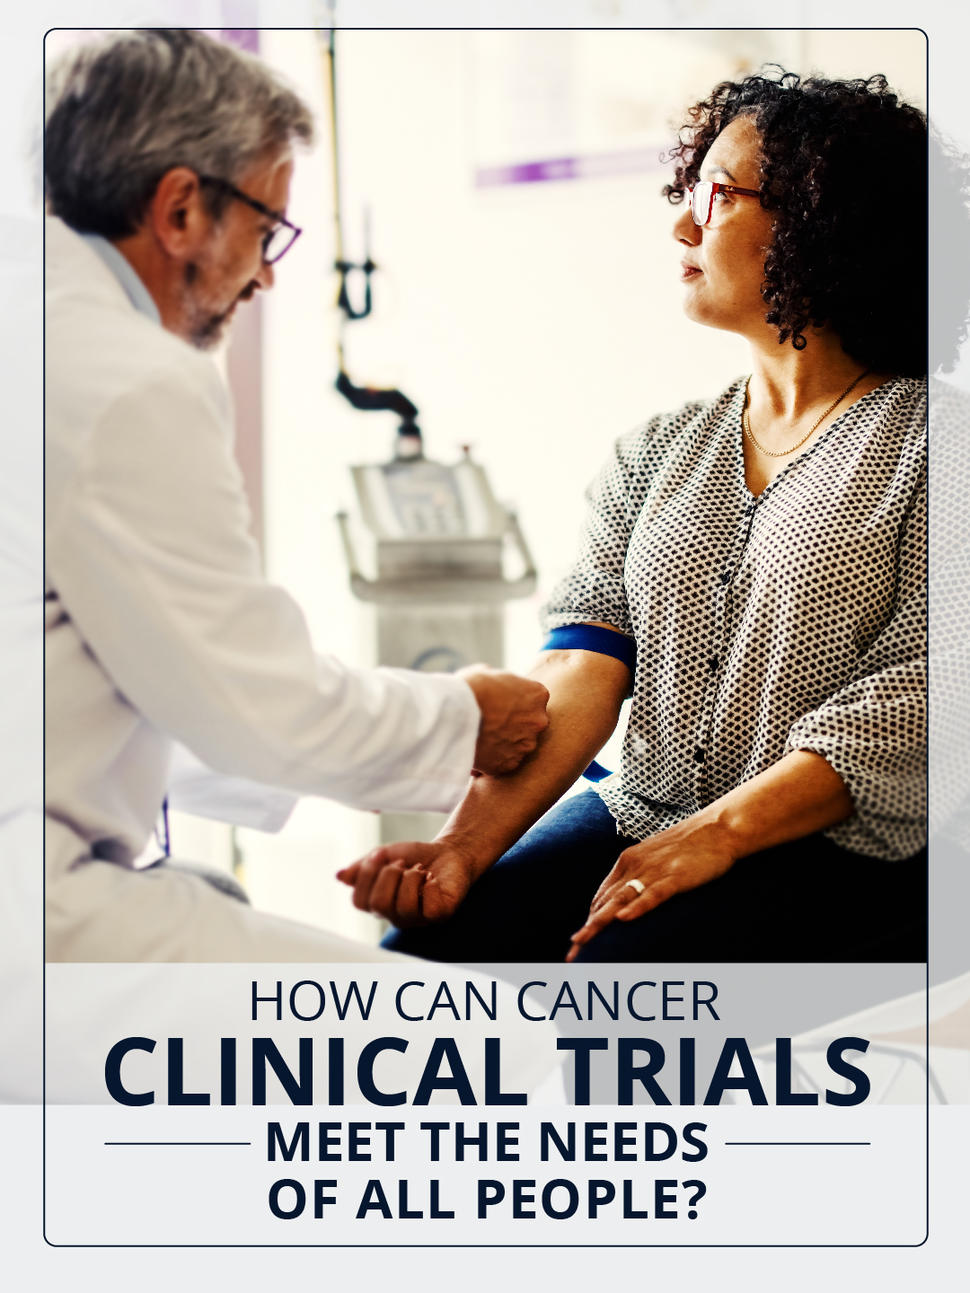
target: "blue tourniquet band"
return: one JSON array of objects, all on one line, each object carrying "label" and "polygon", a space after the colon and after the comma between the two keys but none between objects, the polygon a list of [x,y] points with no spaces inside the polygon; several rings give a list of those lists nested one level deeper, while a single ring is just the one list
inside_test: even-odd
[{"label": "blue tourniquet band", "polygon": [[606,655],[618,659],[628,666],[632,675],[636,665],[636,644],[634,639],[621,632],[596,626],[581,624],[553,629],[542,644],[541,650],[578,649]]},{"label": "blue tourniquet band", "polygon": [[[631,673],[631,683],[636,665],[636,645],[635,640],[618,631],[590,625],[571,625],[551,630],[542,645],[541,650],[578,649],[611,656],[626,664]],[[594,759],[582,774],[589,782],[598,782],[612,774]]]}]

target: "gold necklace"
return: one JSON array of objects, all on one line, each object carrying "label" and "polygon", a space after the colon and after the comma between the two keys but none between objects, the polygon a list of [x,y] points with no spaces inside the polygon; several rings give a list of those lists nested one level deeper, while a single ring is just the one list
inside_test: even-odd
[{"label": "gold necklace", "polygon": [[755,437],[750,427],[748,408],[749,401],[748,384],[746,384],[745,399],[742,414],[742,427],[744,435],[763,455],[774,457],[781,457],[788,456],[803,445],[820,425],[859,383],[869,374],[870,370],[866,370],[857,376],[820,416],[802,438],[788,449],[781,451],[773,451],[763,446]]}]

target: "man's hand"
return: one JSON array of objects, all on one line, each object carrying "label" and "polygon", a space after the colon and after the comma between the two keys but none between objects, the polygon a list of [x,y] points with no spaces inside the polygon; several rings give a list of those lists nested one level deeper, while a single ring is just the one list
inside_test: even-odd
[{"label": "man's hand", "polygon": [[353,903],[358,908],[385,917],[400,928],[443,920],[452,915],[466,895],[478,873],[469,858],[455,845],[443,840],[429,843],[415,842],[396,843],[379,847],[337,873],[337,878],[354,888]]},{"label": "man's hand", "polygon": [[545,686],[535,681],[480,665],[473,665],[457,673],[471,688],[481,712],[481,719],[474,759],[475,771],[495,776],[514,772],[528,755],[536,749],[538,738],[548,725],[546,710],[549,694]]}]

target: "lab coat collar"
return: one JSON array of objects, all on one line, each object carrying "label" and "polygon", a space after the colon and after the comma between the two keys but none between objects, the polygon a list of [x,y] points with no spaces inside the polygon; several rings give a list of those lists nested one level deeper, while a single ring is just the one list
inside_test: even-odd
[{"label": "lab coat collar", "polygon": [[95,251],[120,284],[136,310],[161,326],[161,316],[156,304],[142,281],[130,263],[110,241],[100,235],[89,233],[79,233],[80,238]]}]

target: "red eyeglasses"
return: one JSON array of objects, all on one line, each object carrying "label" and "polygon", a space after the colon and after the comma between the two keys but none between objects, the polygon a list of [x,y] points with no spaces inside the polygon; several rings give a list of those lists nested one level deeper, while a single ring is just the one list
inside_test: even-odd
[{"label": "red eyeglasses", "polygon": [[695,225],[704,226],[711,220],[714,196],[721,192],[745,196],[760,197],[760,191],[711,181],[700,181],[687,189],[691,199],[691,212]]}]

